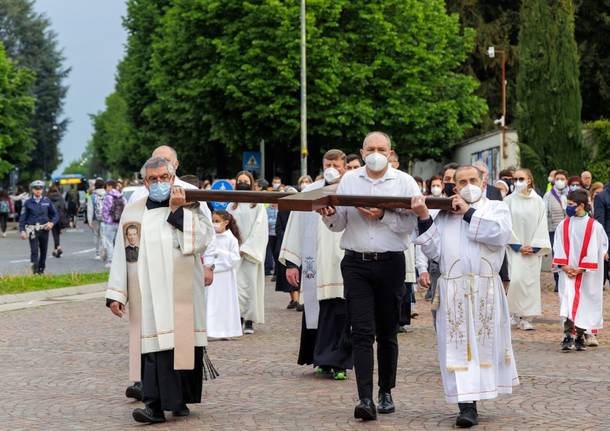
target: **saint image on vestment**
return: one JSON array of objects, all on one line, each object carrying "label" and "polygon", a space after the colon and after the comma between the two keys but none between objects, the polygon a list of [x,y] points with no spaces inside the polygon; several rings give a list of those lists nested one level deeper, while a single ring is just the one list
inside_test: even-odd
[{"label": "saint image on vestment", "polygon": [[125,250],[126,261],[131,263],[137,262],[138,258],[140,237],[140,228],[139,223],[130,223],[124,226],[124,236],[126,245]]}]

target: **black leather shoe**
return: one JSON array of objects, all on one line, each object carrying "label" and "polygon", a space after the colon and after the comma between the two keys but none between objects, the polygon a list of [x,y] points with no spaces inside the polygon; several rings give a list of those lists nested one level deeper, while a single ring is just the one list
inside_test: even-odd
[{"label": "black leather shoe", "polygon": [[188,407],[185,404],[183,407],[178,410],[176,410],[172,412],[173,416],[180,417],[185,417],[190,415],[190,411]]},{"label": "black leather shoe", "polygon": [[132,415],[135,421],[142,423],[161,423],[166,421],[165,417],[163,412],[155,412],[148,406],[143,409],[142,408],[138,408],[133,411]]},{"label": "black leather shoe", "polygon": [[364,421],[377,420],[377,411],[373,402],[371,399],[366,398],[361,400],[360,400],[359,404],[355,407],[354,414],[355,419],[361,419]]},{"label": "black leather shoe", "polygon": [[126,397],[135,399],[139,401],[142,401],[142,389],[141,382],[137,382],[132,385],[128,387],[127,388],[125,394]]},{"label": "black leather shoe", "polygon": [[395,412],[395,406],[392,399],[391,393],[387,392],[379,391],[377,411],[380,414],[387,414]]},{"label": "black leather shoe", "polygon": [[459,408],[460,412],[456,420],[456,426],[462,428],[469,428],[478,424],[478,415],[475,403],[458,403]]}]

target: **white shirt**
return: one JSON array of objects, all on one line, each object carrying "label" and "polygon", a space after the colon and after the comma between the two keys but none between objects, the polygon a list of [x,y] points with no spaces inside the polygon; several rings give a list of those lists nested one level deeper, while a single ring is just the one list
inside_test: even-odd
[{"label": "white shirt", "polygon": [[[417,217],[408,210],[386,210],[384,216],[381,220],[369,220],[364,217],[353,207],[336,207],[336,213],[332,216],[323,218],[325,224],[331,231],[336,232],[344,231],[341,240],[341,249],[359,252],[373,252],[404,251],[409,247],[411,233],[417,228]],[[362,167],[346,173],[342,178],[336,193],[346,195],[390,196],[401,197],[410,197],[422,194],[419,187],[411,176],[401,171],[389,167],[383,177],[379,179],[372,179],[367,174],[366,167]]]},{"label": "white shirt", "polygon": [[[210,265],[214,264],[216,254],[215,243],[215,232],[214,237],[206,249],[204,255],[205,265]],[[149,192],[145,186],[142,186],[134,190],[129,199],[128,204],[130,204],[140,199],[148,196]],[[174,185],[179,186],[185,189],[197,189],[197,187],[191,184],[181,180],[175,176]],[[200,212],[207,217],[212,224],[212,216],[206,202],[200,202]]]}]

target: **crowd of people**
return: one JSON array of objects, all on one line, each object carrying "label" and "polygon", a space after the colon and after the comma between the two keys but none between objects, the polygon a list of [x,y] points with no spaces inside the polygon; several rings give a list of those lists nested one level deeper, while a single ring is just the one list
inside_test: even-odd
[{"label": "crowd of people", "polygon": [[[119,317],[130,307],[129,375],[132,382],[125,394],[145,403],[132,414],[137,422],[156,423],[165,421],[165,410],[182,417],[190,414],[187,404],[201,402],[201,381],[218,375],[207,354],[208,338],[226,339],[253,334],[265,321],[265,283],[273,281],[276,291],[288,293],[288,308],[303,312],[297,364],[313,366],[316,373],[341,382],[354,368],[359,400],[353,415],[362,420],[377,420],[377,414],[390,414],[396,410],[391,394],[396,382],[399,332],[408,332],[415,313],[415,289],[424,289],[432,309],[445,400],[458,405],[457,427],[468,427],[478,424],[477,401],[512,392],[519,382],[511,339],[511,330],[535,331],[535,319],[542,314],[541,274],[545,255],[550,257],[560,302],[561,352],[582,351],[599,344],[596,335],[603,325],[603,289],[608,276],[608,235],[610,231],[610,168],[608,185],[593,182],[589,171],[573,177],[560,168],[549,173],[548,183],[538,188],[528,168],[504,169],[493,179],[483,162],[462,166],[451,163],[427,180],[404,173],[388,135],[375,131],[366,136],[358,155],[334,149],[324,153],[320,175],[300,177],[294,186],[287,185],[277,176],[269,183],[243,170],[232,181],[235,190],[306,193],[325,188],[341,195],[411,197],[411,209],[387,209],[371,207],[325,207],[316,212],[280,211],[275,203],[229,202],[224,210],[205,202],[188,202],[185,190],[210,188],[212,183],[190,175],[177,176],[179,157],[171,147],[159,146],[141,168],[143,184],[125,198],[120,182],[97,180],[88,194],[86,218],[96,242],[96,256],[110,268],[106,305]],[[44,182],[31,183],[32,196],[23,203],[19,227],[22,237],[30,240],[34,273],[43,273],[49,232],[56,238],[53,256],[62,256],[59,235],[62,217],[71,222],[69,198],[52,187],[43,195]],[[373,400],[374,342],[377,346],[378,386],[377,406]],[[452,210],[440,210],[429,197],[445,198]],[[6,205],[0,195],[0,214]]]}]

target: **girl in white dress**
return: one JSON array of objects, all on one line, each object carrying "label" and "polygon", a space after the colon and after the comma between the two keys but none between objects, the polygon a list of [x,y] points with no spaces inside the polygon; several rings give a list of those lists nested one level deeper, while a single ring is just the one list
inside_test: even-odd
[{"label": "girl in white dress", "polygon": [[240,263],[239,240],[239,231],[232,215],[225,211],[218,211],[213,213],[213,222],[216,233],[216,253],[213,283],[206,289],[207,335],[214,338],[225,338],[242,336],[236,274],[236,270]]}]

